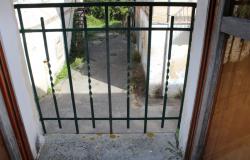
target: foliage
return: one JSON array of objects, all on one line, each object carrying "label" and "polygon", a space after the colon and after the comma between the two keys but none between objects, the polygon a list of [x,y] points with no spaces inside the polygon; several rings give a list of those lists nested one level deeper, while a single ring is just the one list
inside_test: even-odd
[{"label": "foliage", "polygon": [[55,80],[55,84],[57,84],[62,80],[68,77],[67,66],[65,63],[62,68],[56,76]]},{"label": "foliage", "polygon": [[124,19],[128,13],[128,8],[126,7],[111,7],[110,14],[110,19],[119,20],[120,20],[120,21]]},{"label": "foliage", "polygon": [[103,20],[97,18],[92,15],[88,15],[86,16],[87,18],[87,23],[88,27],[95,28],[103,27],[105,24]]},{"label": "foliage", "polygon": [[135,50],[137,51],[134,51],[133,55],[132,53],[132,62],[136,63],[140,63],[141,61],[141,56],[139,52],[140,51]]},{"label": "foliage", "polygon": [[[122,21],[124,17],[128,14],[128,7],[123,7],[111,6],[113,7],[109,7],[109,19],[112,20],[117,20]],[[103,7],[97,6],[93,6],[95,7],[89,7],[87,10],[87,14],[90,15],[94,16],[96,18],[100,19],[104,19],[105,17],[105,8]],[[111,2],[115,2],[119,0],[98,0],[98,2],[104,2],[108,1]],[[93,2],[93,0],[85,0],[85,2]]]},{"label": "foliage", "polygon": [[47,90],[47,94],[51,94],[52,92],[52,88],[50,86]]},{"label": "foliage", "polygon": [[70,65],[72,69],[78,70],[80,66],[84,63],[84,59],[82,56],[81,58],[77,57],[78,58],[74,58],[71,62]]},{"label": "foliage", "polygon": [[[236,13],[236,15],[242,18],[250,18],[250,5],[248,4],[244,4],[246,5],[241,5],[237,8]],[[244,0],[242,1],[243,3],[248,1],[249,0]]]},{"label": "foliage", "polygon": [[137,41],[136,33],[135,32],[131,32],[131,42],[135,44]]},{"label": "foliage", "polygon": [[131,92],[133,92],[136,96],[140,96],[144,94],[145,90],[145,76],[143,68],[140,62],[141,62],[141,56],[138,50],[135,50],[131,56],[132,62],[132,67],[131,86]]},{"label": "foliage", "polygon": [[[105,22],[103,20],[95,18],[94,16],[87,15],[87,19],[88,27],[91,28],[101,28],[105,27]],[[121,25],[121,21],[116,20],[113,20],[109,21],[109,26],[110,28],[115,27],[121,27],[122,23]],[[89,31],[88,34],[88,36],[90,39],[95,37],[96,33],[98,33],[98,31]]]},{"label": "foliage", "polygon": [[137,96],[140,96],[144,94],[145,90],[145,76],[143,68],[141,64],[137,64],[133,65],[132,69],[131,86],[130,90]]},{"label": "foliage", "polygon": [[97,6],[93,6],[95,7],[89,7],[87,10],[87,14],[90,15],[91,15],[96,18],[100,19],[104,19],[105,17],[105,8],[103,7]]},{"label": "foliage", "polygon": [[[62,80],[68,77],[68,73],[67,66],[65,63],[62,68],[58,74],[56,76],[55,80],[55,84],[57,84]],[[80,57],[72,58],[71,56],[70,61],[70,65],[71,69],[77,70],[80,66],[81,65],[84,63],[84,58],[82,57],[78,58]]]},{"label": "foliage", "polygon": [[165,150],[169,151],[169,152],[173,154],[167,159],[172,160],[182,160],[183,158],[183,153],[179,145],[178,134],[178,130],[175,135],[175,144],[171,143],[173,142],[168,141],[169,147],[168,146]]},{"label": "foliage", "polygon": [[121,27],[122,24],[121,21],[116,20],[112,20],[109,22],[109,26],[112,27]]},{"label": "foliage", "polygon": [[[87,21],[88,27],[93,28],[100,28],[105,27],[105,23],[104,20],[100,19],[97,18],[92,15],[87,15]],[[116,20],[113,20],[109,21],[109,26],[112,27],[120,27],[121,25],[121,21]]]}]

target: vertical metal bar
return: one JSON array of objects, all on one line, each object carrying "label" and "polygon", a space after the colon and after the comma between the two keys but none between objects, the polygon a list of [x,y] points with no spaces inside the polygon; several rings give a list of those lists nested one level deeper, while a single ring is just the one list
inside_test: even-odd
[{"label": "vertical metal bar", "polygon": [[55,94],[53,79],[52,74],[50,62],[50,59],[48,50],[47,39],[45,29],[44,20],[41,16],[40,22],[41,21],[42,32],[43,36],[44,45],[46,56],[48,69],[49,71],[50,81],[52,92],[53,99],[55,107],[55,109],[58,121],[59,128],[62,128],[60,118],[58,107],[57,100]]},{"label": "vertical metal bar", "polygon": [[196,7],[192,7],[191,19],[191,23],[190,28],[191,28],[189,36],[189,42],[188,51],[186,63],[185,76],[184,80],[183,93],[181,103],[179,115],[178,124],[177,126],[179,130],[180,127],[181,119],[183,108],[183,106],[185,94],[187,79],[189,67],[190,54],[192,39],[193,28],[194,24],[195,8]]},{"label": "vertical metal bar", "polygon": [[77,116],[75,102],[73,86],[72,78],[71,73],[70,67],[69,56],[67,40],[66,30],[64,29],[66,29],[65,22],[64,11],[63,7],[60,7],[61,19],[62,26],[63,30],[63,35],[64,43],[65,55],[67,67],[68,75],[69,79],[69,83],[70,87],[71,95],[73,110],[75,123],[76,131],[76,133],[79,133],[79,130]]},{"label": "vertical metal bar", "polygon": [[90,64],[89,52],[88,45],[88,37],[87,26],[87,22],[85,14],[84,15],[84,27],[85,31],[84,29],[85,42],[84,40],[85,46],[85,51],[87,64],[88,74],[88,81],[89,89],[90,103],[91,113],[92,121],[92,125],[94,129],[95,127],[95,121],[93,102],[92,92],[91,88],[92,90],[91,83],[91,79]]},{"label": "vertical metal bar", "polygon": [[31,82],[34,96],[35,102],[38,110],[39,116],[42,126],[44,132],[46,135],[46,129],[45,124],[43,118],[42,112],[40,107],[39,98],[36,90],[36,86],[34,81],[33,74],[30,61],[29,56],[28,49],[27,45],[25,32],[23,32],[24,28],[23,22],[22,15],[20,8],[17,8],[17,9],[19,20],[21,31],[23,42],[24,49],[25,53],[26,60],[28,69]]},{"label": "vertical metal bar", "polygon": [[130,14],[127,18],[128,27],[127,30],[127,128],[130,128],[130,124],[129,120],[130,116],[130,72],[131,68],[130,51],[130,31],[131,19]]},{"label": "vertical metal bar", "polygon": [[[167,42],[169,37],[168,36],[168,31],[166,31],[166,33],[164,45],[164,49],[163,64],[163,69],[162,78],[162,82],[161,80],[162,87],[166,87],[164,85],[166,74],[165,76],[166,63],[167,49],[168,45]],[[167,23],[169,23],[169,17],[170,13],[169,15],[170,9],[170,7],[167,7],[167,16],[166,14],[167,19]],[[169,3],[169,0],[168,1]]]},{"label": "vertical metal bar", "polygon": [[108,91],[109,107],[109,116],[110,130],[110,134],[114,133],[113,132],[112,121],[112,109],[111,92],[110,75],[110,55],[109,51],[110,53],[109,46],[109,18],[108,7],[109,6],[105,5],[105,22],[106,38],[106,44],[107,60],[107,75],[108,87]]},{"label": "vertical metal bar", "polygon": [[166,78],[165,89],[164,95],[163,110],[162,115],[161,128],[165,127],[164,126],[165,118],[166,109],[167,101],[168,83],[170,68],[171,54],[172,50],[172,46],[173,34],[174,20],[174,16],[171,16],[170,29],[170,35],[168,47],[168,53],[167,68]]},{"label": "vertical metal bar", "polygon": [[149,6],[149,23],[148,40],[148,47],[147,64],[147,71],[146,84],[145,101],[145,108],[144,125],[144,133],[148,132],[147,131],[147,124],[148,108],[148,98],[149,86],[150,72],[150,68],[151,46],[151,42],[152,26],[152,18],[153,6]]}]

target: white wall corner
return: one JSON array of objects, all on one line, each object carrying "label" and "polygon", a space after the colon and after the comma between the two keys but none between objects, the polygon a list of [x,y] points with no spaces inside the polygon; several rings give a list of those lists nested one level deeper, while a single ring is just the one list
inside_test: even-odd
[{"label": "white wall corner", "polygon": [[0,39],[2,44],[11,78],[17,101],[21,115],[25,128],[29,143],[34,157],[36,157],[38,150],[37,145],[39,141],[39,138],[42,134],[42,132],[36,107],[33,96],[31,86],[27,69],[19,32],[12,1],[8,0],[1,0],[0,11]]},{"label": "white wall corner", "polygon": [[206,28],[209,5],[210,0],[198,0],[197,5],[195,19],[194,28],[190,56],[189,70],[188,73],[186,91],[184,101],[182,117],[180,128],[179,137],[180,145],[183,151],[185,151],[189,134],[189,132],[194,106],[196,95],[196,90],[197,88],[200,69],[202,55],[204,43],[205,34]]}]

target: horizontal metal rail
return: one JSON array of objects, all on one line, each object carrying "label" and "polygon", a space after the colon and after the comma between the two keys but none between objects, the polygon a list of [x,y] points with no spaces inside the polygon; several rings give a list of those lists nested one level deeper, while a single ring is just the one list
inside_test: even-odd
[{"label": "horizontal metal rail", "polygon": [[[145,118],[143,117],[139,118],[137,117],[133,118],[133,117],[128,118],[124,117],[112,117],[112,120],[143,120],[144,122]],[[162,120],[162,117],[147,117],[147,120]],[[164,117],[165,120],[177,120],[180,118],[178,117]],[[76,119],[79,120],[93,120],[93,118],[89,117],[89,118],[84,117],[84,118],[77,117]],[[108,120],[109,122],[110,118],[100,117],[101,118],[96,117],[95,119],[94,117],[94,120]],[[60,117],[59,120],[75,120],[75,118],[70,118]],[[58,120],[58,118],[42,118],[42,120]]]},{"label": "horizontal metal rail", "polygon": [[[20,30],[21,33],[26,32],[24,33],[40,32],[44,32],[42,31],[49,32],[61,32],[65,31],[68,32],[72,32],[88,31],[107,31],[105,30],[114,31],[125,31],[128,29],[126,28],[113,28],[111,27],[107,29],[105,28],[86,28],[88,29],[80,28],[75,28],[57,29],[43,29],[45,30],[39,29],[20,29]],[[172,27],[174,28],[166,27],[167,28],[162,27],[156,28],[158,27],[152,28],[145,27],[141,28],[136,27],[132,28],[131,26],[130,30],[133,31],[148,31],[150,30],[155,31],[159,31],[163,30],[165,31],[169,30],[182,31],[191,31],[191,28],[183,27],[184,28],[178,27]]]},{"label": "horizontal metal rail", "polygon": [[139,6],[161,6],[184,7],[196,7],[196,3],[190,2],[84,2],[80,3],[47,3],[21,4],[16,4],[15,3],[14,8],[45,8],[64,7],[84,7],[101,6],[126,6],[130,7]]}]

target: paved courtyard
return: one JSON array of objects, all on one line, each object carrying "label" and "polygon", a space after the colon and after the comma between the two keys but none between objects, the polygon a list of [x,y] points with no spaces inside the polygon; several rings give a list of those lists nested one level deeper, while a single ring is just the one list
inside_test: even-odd
[{"label": "paved courtyard", "polygon": [[149,133],[147,134],[117,134],[113,135],[95,134],[68,135],[52,135],[46,136],[45,144],[41,149],[39,155],[39,160],[166,160],[172,158],[177,159],[178,157],[176,153],[172,153],[167,149],[171,149],[169,142],[175,146],[174,134],[172,133],[162,134],[164,133],[158,134]]},{"label": "paved courtyard", "polygon": [[[112,113],[113,117],[127,117],[127,93],[126,89],[127,85],[127,40],[125,34],[111,33],[110,36],[110,63],[111,79]],[[109,118],[108,101],[107,72],[105,34],[99,33],[96,38],[92,39],[89,44],[89,48],[91,72],[91,83],[93,95],[93,100],[95,116],[96,118],[104,117]],[[72,70],[73,85],[77,112],[77,117],[91,117],[91,115],[88,82],[86,63],[77,70]],[[74,117],[73,112],[68,79],[64,79],[55,87],[60,116],[70,118]],[[130,122],[131,128],[127,129],[125,120],[113,120],[113,127],[114,133],[143,133],[144,121],[142,120],[131,120]],[[97,120],[95,129],[92,128],[92,122],[89,120],[78,120],[80,133],[109,133],[109,121]],[[75,133],[75,125],[73,120],[62,120],[62,129],[59,129],[57,120],[45,121],[46,126],[48,133]],[[148,132],[175,132],[177,123],[177,120],[169,120],[165,122],[165,128],[160,128],[161,120],[152,120],[148,122]],[[130,103],[130,117],[136,117],[143,118],[145,110],[144,102],[144,98],[142,97],[138,99],[132,93]],[[51,95],[47,95],[40,100],[42,111],[44,117],[56,117],[56,114],[53,99]],[[162,117],[163,100],[162,98],[149,98],[148,117]],[[179,112],[180,100],[171,97],[168,101],[167,107],[166,116],[177,117]]]}]

